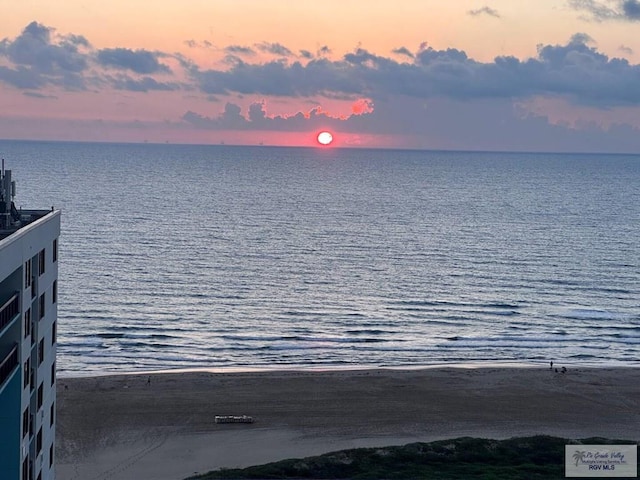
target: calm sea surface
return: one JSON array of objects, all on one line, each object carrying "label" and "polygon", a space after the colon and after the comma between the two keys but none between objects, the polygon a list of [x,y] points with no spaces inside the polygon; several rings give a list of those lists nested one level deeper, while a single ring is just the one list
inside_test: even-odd
[{"label": "calm sea surface", "polygon": [[63,213],[60,260],[58,369],[65,375],[194,367],[289,367],[416,366],[446,362],[548,362],[640,365],[640,156],[479,153],[248,147],[0,142],[0,151],[17,182],[16,204],[28,208],[57,206]]}]

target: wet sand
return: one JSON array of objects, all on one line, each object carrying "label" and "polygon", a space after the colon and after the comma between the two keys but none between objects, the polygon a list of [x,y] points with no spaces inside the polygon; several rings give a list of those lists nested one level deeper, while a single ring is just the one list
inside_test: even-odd
[{"label": "wet sand", "polygon": [[[239,467],[357,447],[391,445],[469,436],[497,439],[542,434],[573,438],[599,437],[640,440],[640,368],[572,368],[565,374],[542,368],[431,368],[416,370],[282,371],[234,373],[199,372],[104,376],[58,380],[56,465],[57,480],[135,480],[139,479],[174,480],[222,467]],[[215,424],[215,415],[252,415],[253,424]]]}]

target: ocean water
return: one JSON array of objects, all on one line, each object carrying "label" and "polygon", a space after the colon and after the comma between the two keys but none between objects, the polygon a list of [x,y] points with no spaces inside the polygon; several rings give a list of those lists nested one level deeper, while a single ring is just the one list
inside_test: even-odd
[{"label": "ocean water", "polygon": [[64,375],[181,368],[333,368],[357,366],[413,367],[433,364],[491,362],[640,365],[640,156],[445,152],[254,147],[3,142],[0,151],[17,182],[16,204],[28,208],[55,206],[63,211],[59,272],[58,370]]}]

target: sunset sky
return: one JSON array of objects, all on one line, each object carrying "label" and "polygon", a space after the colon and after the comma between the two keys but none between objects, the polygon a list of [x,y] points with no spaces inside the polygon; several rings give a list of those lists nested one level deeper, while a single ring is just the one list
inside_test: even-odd
[{"label": "sunset sky", "polygon": [[640,0],[324,0],[316,2],[309,0],[111,0],[107,3],[88,0],[0,0],[0,139],[288,145],[314,145],[317,132],[328,129],[334,136],[333,145],[438,149],[609,152],[640,152]]}]

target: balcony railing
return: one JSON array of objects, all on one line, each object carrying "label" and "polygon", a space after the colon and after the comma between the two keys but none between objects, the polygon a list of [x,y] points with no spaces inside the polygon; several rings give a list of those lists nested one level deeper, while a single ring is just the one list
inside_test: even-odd
[{"label": "balcony railing", "polygon": [[16,293],[0,307],[0,331],[2,331],[15,317],[19,312],[19,293]]},{"label": "balcony railing", "polygon": [[4,359],[3,358],[0,364],[0,389],[4,383],[10,376],[19,364],[18,353],[18,345],[16,344]]}]

